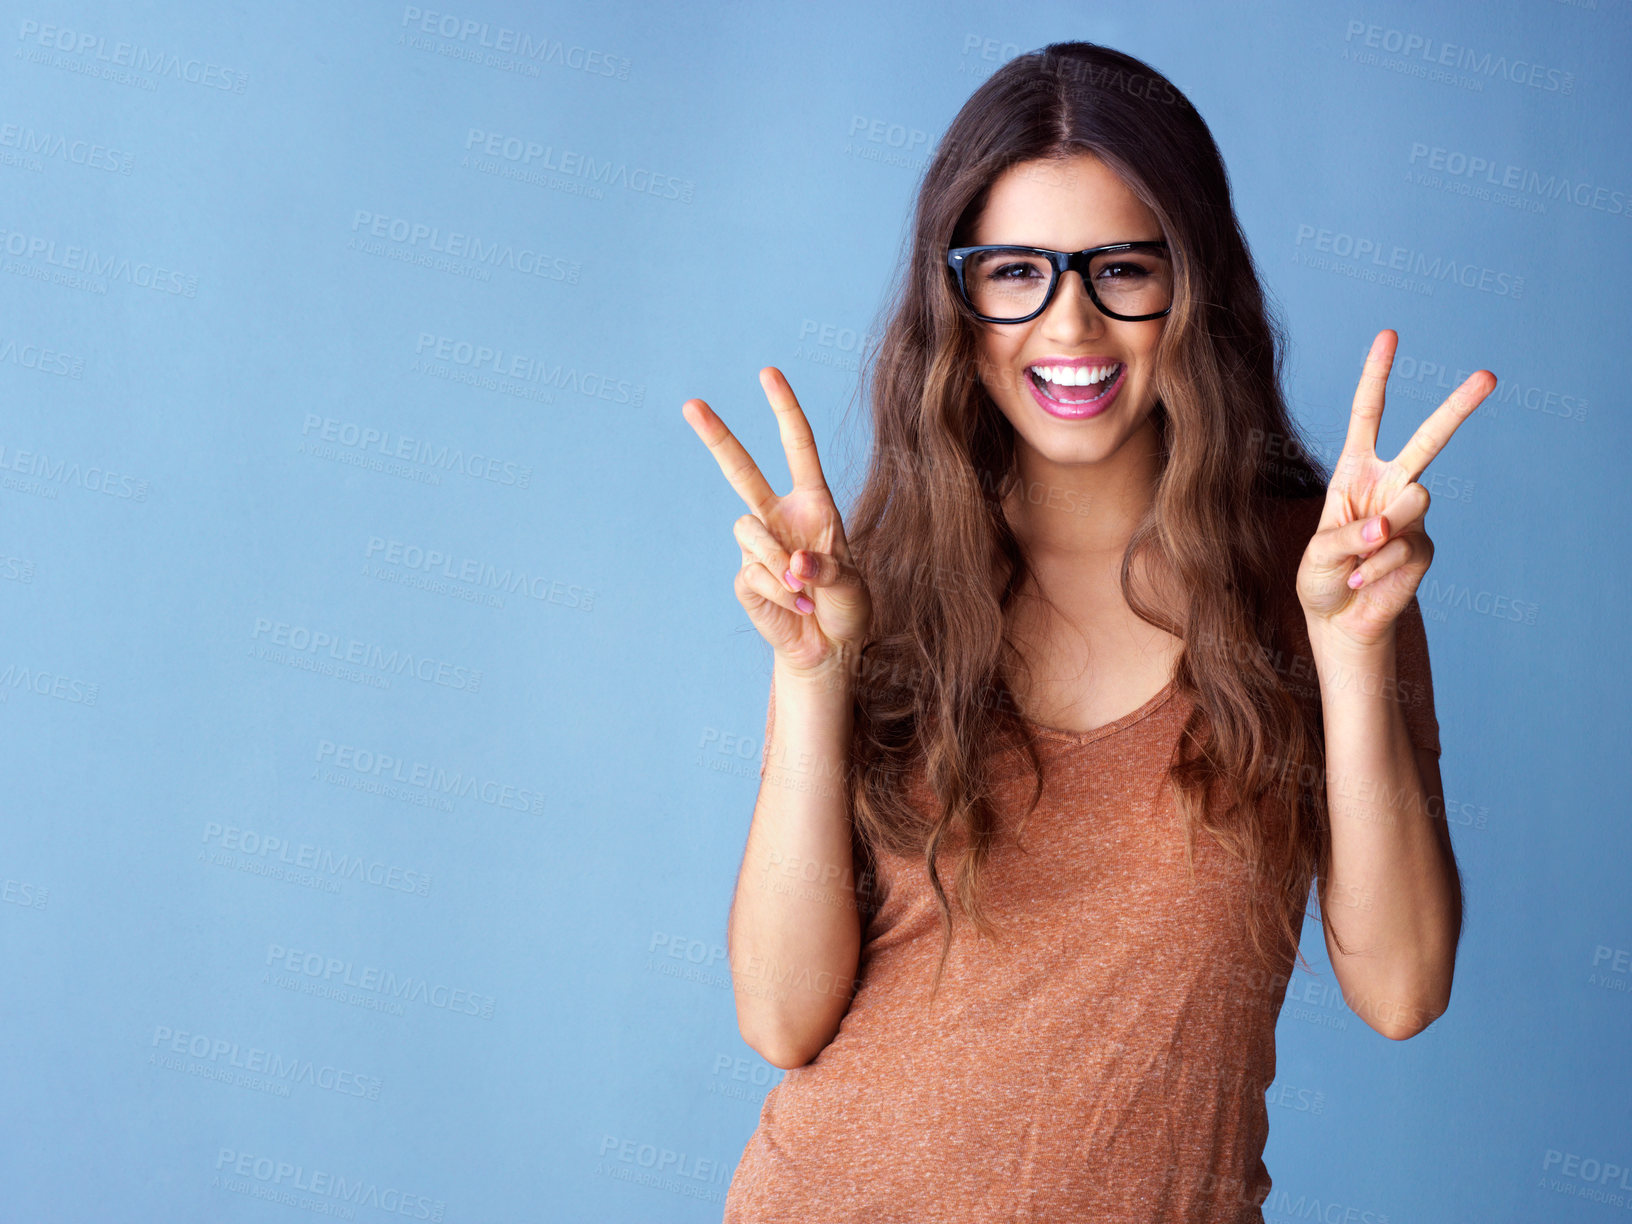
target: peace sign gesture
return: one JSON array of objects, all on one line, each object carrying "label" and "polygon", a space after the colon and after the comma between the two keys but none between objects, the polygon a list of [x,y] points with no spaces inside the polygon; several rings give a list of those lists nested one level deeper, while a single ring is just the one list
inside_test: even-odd
[{"label": "peace sign gesture", "polygon": [[1386,383],[1398,341],[1397,333],[1387,328],[1374,339],[1356,392],[1346,439],[1331,480],[1321,518],[1301,560],[1297,576],[1297,593],[1312,631],[1322,625],[1353,648],[1366,649],[1384,640],[1415,592],[1432,559],[1434,548],[1422,525],[1430,500],[1427,489],[1416,481],[1456,430],[1497,384],[1490,370],[1475,371],[1419,426],[1394,460],[1382,461],[1375,452]]},{"label": "peace sign gesture", "polygon": [[853,662],[871,621],[871,599],[849,552],[841,519],[825,481],[810,427],[782,371],[766,366],[758,376],[775,413],[794,488],[779,498],[744,447],[702,399],[689,399],[682,406],[683,416],[710,449],[725,476],[751,510],[733,524],[743,559],[735,581],[735,593],[755,626],[793,672],[814,677],[841,663]]}]

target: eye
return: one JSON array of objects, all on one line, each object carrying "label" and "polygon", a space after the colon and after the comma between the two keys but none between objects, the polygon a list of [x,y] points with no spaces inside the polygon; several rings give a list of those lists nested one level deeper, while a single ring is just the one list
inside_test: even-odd
[{"label": "eye", "polygon": [[992,267],[985,272],[986,280],[1022,280],[1038,278],[1043,274],[1034,264],[1023,262],[1011,262]]},{"label": "eye", "polygon": [[1150,270],[1136,263],[1121,261],[1108,265],[1100,271],[1101,279],[1137,279],[1151,275]]}]

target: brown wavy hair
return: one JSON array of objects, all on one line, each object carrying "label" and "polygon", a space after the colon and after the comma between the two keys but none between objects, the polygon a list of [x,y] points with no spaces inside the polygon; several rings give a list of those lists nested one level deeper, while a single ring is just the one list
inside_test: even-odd
[{"label": "brown wavy hair", "polygon": [[[1025,668],[1004,619],[1030,571],[1001,505],[1018,478],[1013,429],[978,378],[978,322],[963,309],[943,256],[949,246],[966,244],[993,182],[1012,165],[1087,152],[1105,161],[1158,218],[1173,260],[1176,295],[1156,351],[1154,423],[1162,442],[1151,508],[1130,539],[1120,570],[1121,592],[1137,616],[1183,639],[1174,688],[1195,704],[1168,771],[1184,826],[1191,872],[1196,828],[1210,832],[1277,901],[1244,915],[1254,948],[1268,962],[1273,944],[1296,954],[1311,878],[1325,880],[1329,859],[1325,794],[1322,728],[1275,670],[1278,595],[1288,587],[1265,500],[1322,494],[1329,478],[1289,413],[1281,389],[1284,340],[1234,213],[1227,172],[1209,129],[1189,101],[1159,72],[1131,56],[1088,42],[1063,42],[1011,59],[974,91],[942,138],[919,188],[901,275],[865,353],[858,388],[869,389],[873,438],[865,479],[845,520],[852,553],[873,595],[873,623],[860,652],[848,777],[858,855],[857,891],[864,916],[876,906],[876,853],[922,854],[946,929],[935,985],[938,989],[954,926],[936,854],[960,845],[955,884],[960,906],[983,935],[998,936],[981,903],[979,877],[996,839],[993,746],[1018,746],[1033,772],[1032,808],[1043,792],[1041,758],[1007,681]],[[1147,550],[1177,578],[1188,606],[1164,610],[1131,582],[1136,557]],[[931,819],[913,807],[902,783],[919,767],[938,808]]]}]

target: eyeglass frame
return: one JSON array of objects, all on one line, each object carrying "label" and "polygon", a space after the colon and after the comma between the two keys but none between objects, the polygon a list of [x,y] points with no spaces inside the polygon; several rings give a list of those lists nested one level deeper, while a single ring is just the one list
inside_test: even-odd
[{"label": "eyeglass frame", "polygon": [[[959,296],[966,307],[981,321],[996,323],[1024,323],[1036,318],[1051,304],[1064,272],[1076,270],[1094,306],[1107,317],[1123,321],[1145,321],[1166,316],[1173,309],[1173,303],[1160,312],[1134,316],[1119,314],[1108,309],[1100,300],[1091,283],[1089,260],[1094,256],[1112,252],[1152,248],[1169,249],[1166,240],[1147,240],[1104,245],[1072,253],[1015,244],[992,244],[948,248],[946,263],[955,273]],[[1046,256],[1052,265],[1051,282],[1040,305],[1031,314],[1015,319],[1000,318],[979,314],[970,300],[964,278],[964,261],[967,256],[986,250],[1008,250]]]}]

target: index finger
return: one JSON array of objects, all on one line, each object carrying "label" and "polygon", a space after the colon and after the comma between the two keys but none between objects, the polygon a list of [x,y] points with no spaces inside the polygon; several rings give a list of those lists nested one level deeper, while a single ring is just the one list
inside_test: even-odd
[{"label": "index finger", "polygon": [[1351,414],[1343,451],[1361,455],[1374,454],[1385,397],[1385,390],[1399,336],[1391,329],[1384,329],[1374,340],[1365,362],[1352,403]]},{"label": "index finger", "polygon": [[813,434],[789,383],[778,368],[769,366],[760,369],[760,381],[776,414],[781,438],[795,489],[825,489],[826,485],[817,453]]},{"label": "index finger", "polygon": [[[1419,426],[1393,461],[1408,471],[1408,480],[1415,481],[1446,444],[1453,433],[1495,387],[1497,377],[1489,370],[1480,370],[1471,375]],[[1476,388],[1476,381],[1481,384],[1487,374],[1490,384],[1481,390]]]},{"label": "index finger", "polygon": [[[709,448],[727,479],[755,515],[763,520],[777,496],[749,454],[724,423],[702,399],[693,398],[682,404],[682,412],[697,434]],[[685,411],[692,404],[699,405],[702,411],[695,413]]]}]

